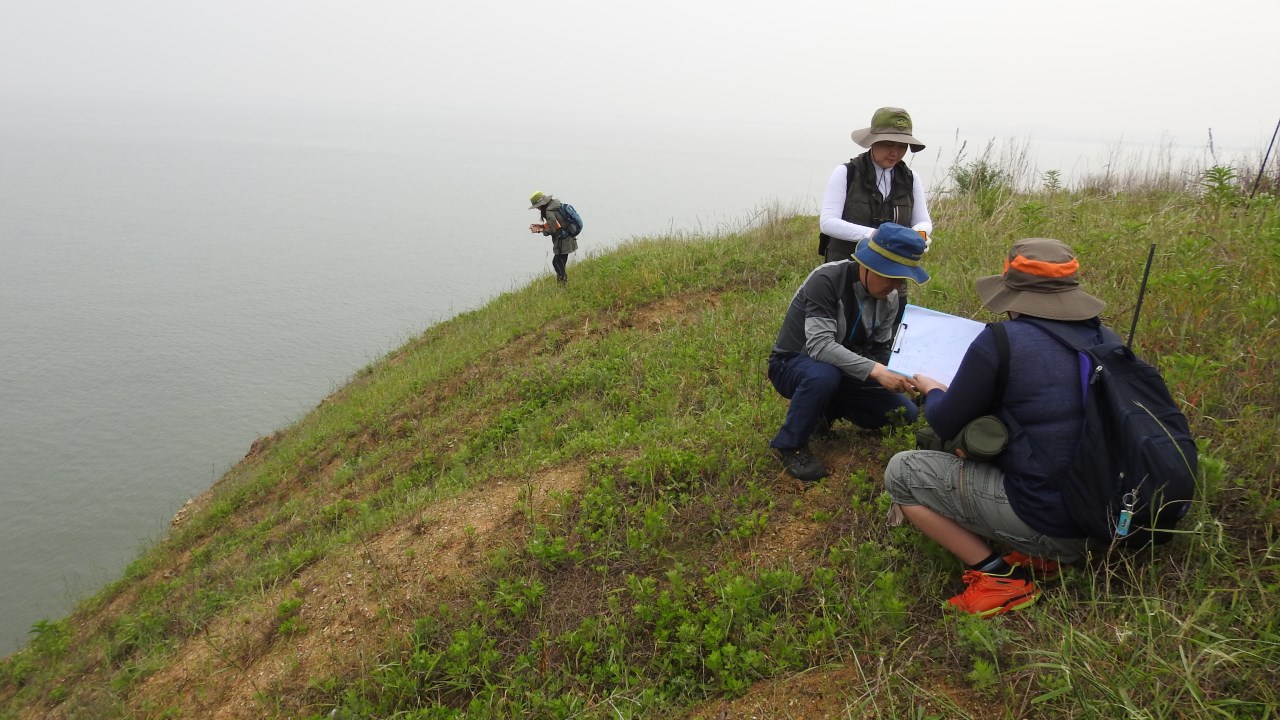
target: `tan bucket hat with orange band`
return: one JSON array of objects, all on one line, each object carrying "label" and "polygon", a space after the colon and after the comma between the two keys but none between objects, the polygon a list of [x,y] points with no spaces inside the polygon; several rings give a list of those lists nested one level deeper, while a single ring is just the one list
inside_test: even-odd
[{"label": "tan bucket hat with orange band", "polygon": [[1029,238],[1016,241],[1006,257],[1004,274],[979,278],[976,282],[976,290],[983,305],[994,312],[1015,312],[1039,318],[1064,321],[1080,321],[1098,316],[1105,306],[1105,302],[1084,292],[1079,286],[1079,263],[1073,250],[1059,239]]}]

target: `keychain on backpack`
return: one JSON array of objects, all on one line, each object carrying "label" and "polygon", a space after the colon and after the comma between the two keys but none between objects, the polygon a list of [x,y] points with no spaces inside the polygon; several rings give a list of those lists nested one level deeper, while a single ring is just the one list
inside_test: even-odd
[{"label": "keychain on backpack", "polygon": [[1136,501],[1136,495],[1132,492],[1125,494],[1122,499],[1123,506],[1119,514],[1119,519],[1116,528],[1116,535],[1123,538],[1129,534],[1133,511]]}]

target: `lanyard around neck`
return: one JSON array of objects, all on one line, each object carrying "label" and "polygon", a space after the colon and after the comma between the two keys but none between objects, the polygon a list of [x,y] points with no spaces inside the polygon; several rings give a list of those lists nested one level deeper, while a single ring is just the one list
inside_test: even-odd
[{"label": "lanyard around neck", "polygon": [[[855,289],[853,298],[857,307],[857,313],[848,331],[845,341],[848,342],[852,341],[858,328],[862,327],[861,320],[863,312],[863,301],[858,299],[856,289]],[[873,310],[872,326],[867,332],[866,336],[867,342],[870,342],[878,326],[876,320],[874,311]]]}]

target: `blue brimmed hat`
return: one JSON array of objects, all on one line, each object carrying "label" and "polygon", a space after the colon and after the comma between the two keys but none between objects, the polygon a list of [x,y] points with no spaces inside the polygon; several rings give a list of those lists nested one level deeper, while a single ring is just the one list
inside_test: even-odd
[{"label": "blue brimmed hat", "polygon": [[928,282],[930,276],[921,266],[921,258],[926,249],[925,241],[917,231],[895,223],[882,223],[874,234],[874,238],[860,240],[853,256],[861,265],[884,277],[909,279],[920,285]]}]

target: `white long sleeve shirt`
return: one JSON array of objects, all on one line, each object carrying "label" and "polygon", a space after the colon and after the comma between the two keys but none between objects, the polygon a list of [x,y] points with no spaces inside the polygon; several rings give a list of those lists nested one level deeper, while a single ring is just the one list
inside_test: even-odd
[{"label": "white long sleeve shirt", "polygon": [[[820,231],[833,238],[856,242],[871,236],[874,228],[845,221],[843,215],[848,182],[846,165],[840,164],[831,174],[824,195],[820,218]],[[923,230],[931,237],[933,232],[932,221],[928,211],[926,195],[919,174],[913,173],[913,204],[911,228],[918,231]],[[873,164],[882,196],[888,197],[893,172]]]}]

